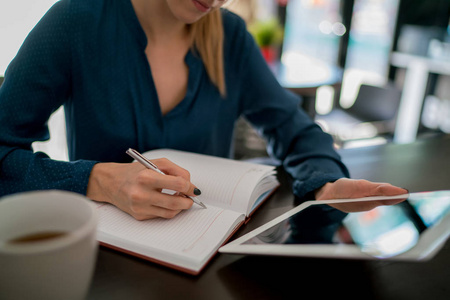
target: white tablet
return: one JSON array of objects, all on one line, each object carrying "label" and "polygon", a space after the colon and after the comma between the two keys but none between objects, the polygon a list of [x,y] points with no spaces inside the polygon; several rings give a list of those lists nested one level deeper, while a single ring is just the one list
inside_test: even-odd
[{"label": "white tablet", "polygon": [[[221,253],[288,256],[359,259],[421,260],[427,260],[434,256],[445,243],[450,234],[450,191],[426,192],[414,193],[392,197],[371,197],[356,199],[347,199],[320,201],[307,201],[264,225],[225,245],[219,249]],[[344,204],[346,209],[354,212],[342,213]],[[401,202],[396,204],[392,202]]]}]

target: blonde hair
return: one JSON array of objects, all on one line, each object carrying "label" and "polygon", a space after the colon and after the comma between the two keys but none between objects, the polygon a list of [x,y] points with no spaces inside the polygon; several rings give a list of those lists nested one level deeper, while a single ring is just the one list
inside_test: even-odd
[{"label": "blonde hair", "polygon": [[212,82],[218,89],[222,97],[224,97],[226,93],[225,77],[224,70],[223,45],[224,34],[223,29],[222,18],[220,9],[216,9],[210,13],[191,25],[191,34],[193,47],[199,54],[204,64],[209,77]]}]

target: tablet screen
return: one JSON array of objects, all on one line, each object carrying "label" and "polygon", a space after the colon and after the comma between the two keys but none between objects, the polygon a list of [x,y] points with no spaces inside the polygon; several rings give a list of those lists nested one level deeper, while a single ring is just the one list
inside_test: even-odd
[{"label": "tablet screen", "polygon": [[401,254],[413,248],[419,241],[420,237],[425,231],[441,221],[450,211],[450,199],[449,195],[436,193],[428,194],[414,194],[405,201],[396,205],[386,206],[381,206],[366,212],[360,212],[350,213],[343,221],[342,231],[347,231],[349,239],[346,242],[354,243],[360,247],[362,251],[367,253],[376,257],[385,258]]},{"label": "tablet screen", "polygon": [[[294,209],[295,213],[288,213],[281,217],[240,238],[234,245],[243,245],[244,251],[236,251],[242,253],[246,253],[246,249],[252,249],[247,245],[253,245],[257,247],[261,245],[353,245],[361,252],[376,258],[390,258],[406,253],[416,247],[421,249],[415,249],[417,256],[429,254],[432,249],[442,244],[447,238],[450,232],[450,191],[438,191],[408,194],[408,198],[390,200],[339,202],[325,201],[322,205],[320,201],[311,201],[299,208]],[[276,256],[277,248],[266,248],[270,251],[274,250]],[[327,249],[328,248],[310,248],[312,249]],[[312,252],[309,256],[316,256]],[[295,250],[290,253],[295,255]],[[303,251],[308,248],[299,249]]]}]

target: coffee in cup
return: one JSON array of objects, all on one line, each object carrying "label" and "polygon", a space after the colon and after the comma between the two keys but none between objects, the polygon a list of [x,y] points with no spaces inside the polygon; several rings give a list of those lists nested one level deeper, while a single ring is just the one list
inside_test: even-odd
[{"label": "coffee in cup", "polygon": [[85,299],[91,281],[95,265],[98,246],[96,235],[97,215],[93,203],[82,195],[64,191],[51,190],[22,193],[4,197],[0,199],[0,299]]}]

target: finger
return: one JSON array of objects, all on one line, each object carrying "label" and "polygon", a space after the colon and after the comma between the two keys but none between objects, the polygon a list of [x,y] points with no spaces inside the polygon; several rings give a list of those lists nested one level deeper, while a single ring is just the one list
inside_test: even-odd
[{"label": "finger", "polygon": [[159,189],[167,189],[171,190],[190,196],[197,196],[201,194],[201,191],[194,185],[189,181],[182,177],[169,175],[156,174],[152,173],[151,175],[153,179],[152,180],[152,187]]},{"label": "finger", "polygon": [[192,207],[193,203],[193,201],[189,198],[182,196],[174,195],[170,195],[162,193],[160,195],[153,197],[153,199],[151,205],[157,207],[169,210],[186,210]]},{"label": "finger", "polygon": [[166,218],[173,218],[182,211],[188,209],[193,205],[193,201],[191,199],[181,196],[174,196],[161,193],[161,194],[151,196],[151,201],[147,201],[136,206],[129,210],[129,212],[135,219],[139,220],[143,220],[155,218],[159,217]]},{"label": "finger", "polygon": [[[408,192],[406,189],[400,188],[392,185],[388,183],[372,183],[371,193],[370,196],[394,196],[398,195],[407,194]],[[375,201],[370,201],[368,206],[373,205],[373,207],[398,204],[406,200],[408,198],[404,197],[406,198],[398,199],[387,199]]]},{"label": "finger", "polygon": [[199,196],[201,193],[200,189],[198,189],[195,185],[190,182],[190,172],[185,169],[181,167],[169,160],[165,158],[161,158],[153,161],[165,174],[174,176],[181,177],[188,181],[190,185],[186,189],[182,190],[174,189],[173,190],[180,192],[182,192],[187,195],[192,196]]},{"label": "finger", "polygon": [[[391,185],[393,184],[382,182],[374,182],[362,179],[363,180],[353,180],[355,181],[347,180],[351,183],[353,182],[354,186],[352,190],[354,195],[351,196],[355,197],[379,196],[385,196],[403,194],[408,192],[407,190]],[[348,186],[348,188],[342,189],[345,191],[352,186]],[[345,184],[346,182],[342,182]]]},{"label": "finger", "polygon": [[409,193],[409,191],[403,188],[402,188],[388,184],[380,184],[376,189],[376,195],[389,196],[405,194]]},{"label": "finger", "polygon": [[161,159],[156,159],[151,161],[156,164],[161,171],[168,175],[179,176],[189,181],[190,179],[190,173],[185,169],[165,158],[159,158]]}]

